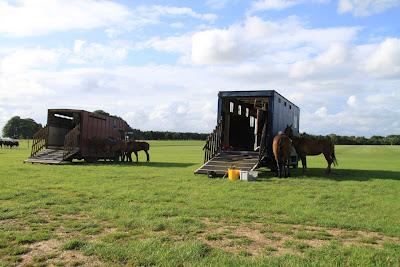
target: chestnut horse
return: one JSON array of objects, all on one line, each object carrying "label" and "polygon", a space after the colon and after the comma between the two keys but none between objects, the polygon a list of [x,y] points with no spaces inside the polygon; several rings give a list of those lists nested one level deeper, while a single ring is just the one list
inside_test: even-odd
[{"label": "chestnut horse", "polygon": [[150,148],[150,147],[149,143],[145,142],[137,141],[129,141],[127,142],[126,153],[127,161],[133,162],[132,161],[132,153],[134,153],[136,157],[136,162],[138,162],[138,154],[137,152],[142,150],[146,153],[147,161],[148,162],[150,161],[150,157],[148,151]]},{"label": "chestnut horse", "polygon": [[334,146],[330,139],[322,140],[315,140],[307,138],[301,137],[295,137],[293,134],[292,125],[288,125],[285,130],[285,134],[291,138],[296,151],[302,162],[303,170],[303,175],[307,167],[306,158],[307,155],[314,156],[318,155],[323,154],[328,164],[326,171],[327,174],[331,173],[331,166],[333,162],[334,166],[338,165],[337,160],[335,155]]},{"label": "chestnut horse", "polygon": [[105,143],[105,150],[107,151],[108,155],[112,155],[114,157],[114,161],[122,160],[120,161],[124,162],[125,158],[125,153],[127,150],[127,142],[123,140],[120,140],[109,137],[110,138],[106,138]]},{"label": "chestnut horse", "polygon": [[275,159],[275,160],[277,164],[277,174],[281,178],[282,176],[286,177],[290,176],[290,158],[291,154],[292,146],[290,138],[287,135],[280,133],[274,137],[272,146]]}]

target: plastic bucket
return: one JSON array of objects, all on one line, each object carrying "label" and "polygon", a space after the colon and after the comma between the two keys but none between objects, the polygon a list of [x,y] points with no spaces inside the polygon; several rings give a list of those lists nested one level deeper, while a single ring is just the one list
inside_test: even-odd
[{"label": "plastic bucket", "polygon": [[240,176],[240,170],[234,169],[228,169],[228,179],[232,181],[234,181],[239,180]]}]

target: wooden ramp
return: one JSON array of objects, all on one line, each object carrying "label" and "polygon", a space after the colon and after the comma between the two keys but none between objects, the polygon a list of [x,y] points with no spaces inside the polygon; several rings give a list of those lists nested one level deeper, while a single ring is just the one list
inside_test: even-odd
[{"label": "wooden ramp", "polygon": [[[37,153],[35,156],[31,157],[24,161],[24,162],[28,163],[32,163],[53,164],[60,164],[64,162],[64,150],[62,149],[48,148]],[[66,156],[66,160],[71,157],[79,151],[78,149],[74,149]]]},{"label": "wooden ramp", "polygon": [[259,152],[249,151],[223,151],[218,154],[207,162],[205,164],[195,171],[195,174],[206,174],[211,171],[215,172],[218,175],[223,175],[227,172],[228,168],[234,167],[243,171],[248,171],[253,170],[257,167],[259,156]]}]

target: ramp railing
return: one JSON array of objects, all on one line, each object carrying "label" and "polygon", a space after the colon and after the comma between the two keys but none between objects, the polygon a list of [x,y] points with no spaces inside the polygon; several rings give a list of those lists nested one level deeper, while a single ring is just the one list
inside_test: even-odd
[{"label": "ramp railing", "polygon": [[49,127],[46,125],[45,127],[41,129],[36,133],[35,133],[33,137],[31,153],[31,157],[35,156],[35,155],[46,147],[48,139]]},{"label": "ramp railing", "polygon": [[71,131],[69,131],[65,137],[64,141],[64,145],[63,160],[67,159],[71,154],[79,148],[80,134],[80,124],[76,125]]},{"label": "ramp railing", "polygon": [[208,161],[212,158],[216,156],[219,151],[221,150],[222,138],[222,121],[223,120],[219,121],[216,127],[213,131],[208,137],[206,141],[206,143],[203,149],[205,152],[204,159],[204,163]]}]

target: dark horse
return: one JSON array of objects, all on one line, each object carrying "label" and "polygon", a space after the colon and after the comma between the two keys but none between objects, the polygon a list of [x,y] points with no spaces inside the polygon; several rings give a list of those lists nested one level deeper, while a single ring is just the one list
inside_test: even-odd
[{"label": "dark horse", "polygon": [[286,127],[285,134],[291,138],[296,151],[302,162],[303,170],[303,175],[307,167],[306,158],[307,155],[313,156],[323,154],[328,164],[326,172],[328,175],[331,171],[332,162],[336,167],[337,161],[335,156],[334,145],[329,139],[323,140],[314,140],[302,137],[297,137],[293,135],[292,125]]},{"label": "dark horse", "polygon": [[272,146],[275,159],[275,160],[277,164],[277,174],[281,178],[282,176],[286,177],[290,176],[290,167],[289,169],[290,162],[290,158],[292,146],[290,138],[287,135],[280,133],[274,137]]},{"label": "dark horse", "polygon": [[150,148],[150,147],[149,143],[145,142],[135,141],[129,141],[128,143],[127,141],[126,153],[127,161],[133,162],[132,161],[132,153],[134,153],[136,157],[136,162],[138,162],[138,154],[137,152],[142,150],[145,151],[147,159],[147,163],[148,162],[150,161],[150,157],[148,152]]}]

